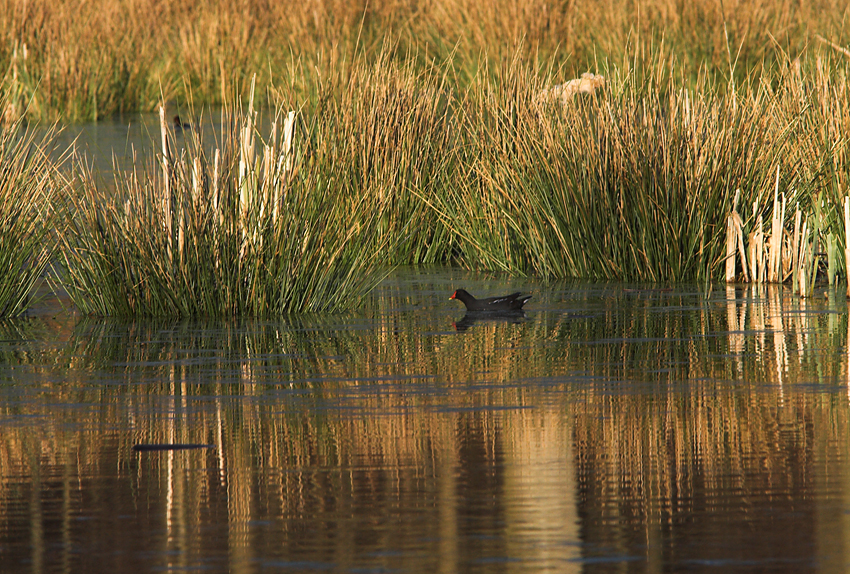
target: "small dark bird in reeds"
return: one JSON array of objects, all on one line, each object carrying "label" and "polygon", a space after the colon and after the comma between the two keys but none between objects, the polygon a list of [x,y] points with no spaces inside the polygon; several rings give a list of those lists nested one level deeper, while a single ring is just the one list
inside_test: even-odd
[{"label": "small dark bird in reeds", "polygon": [[472,311],[476,312],[487,311],[501,312],[522,310],[523,305],[533,296],[525,295],[521,296],[520,292],[513,293],[508,295],[479,299],[477,299],[464,289],[459,289],[454,292],[450,298],[460,300],[466,307],[467,311]]},{"label": "small dark bird in reeds", "polygon": [[179,115],[175,115],[173,119],[174,128],[178,131],[190,130],[192,126],[190,123],[182,121]]}]

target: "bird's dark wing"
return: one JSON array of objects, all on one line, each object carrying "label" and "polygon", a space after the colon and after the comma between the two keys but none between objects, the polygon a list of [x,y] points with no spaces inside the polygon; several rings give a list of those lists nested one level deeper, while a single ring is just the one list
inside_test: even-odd
[{"label": "bird's dark wing", "polygon": [[499,297],[494,297],[487,300],[488,304],[492,305],[496,305],[514,302],[519,296],[521,292],[518,292]]}]

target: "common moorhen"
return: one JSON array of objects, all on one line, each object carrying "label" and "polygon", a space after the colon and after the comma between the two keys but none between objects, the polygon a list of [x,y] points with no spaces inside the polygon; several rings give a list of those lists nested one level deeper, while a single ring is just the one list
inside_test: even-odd
[{"label": "common moorhen", "polygon": [[179,115],[175,115],[173,119],[174,126],[177,131],[186,130],[191,130],[191,124],[182,121]]},{"label": "common moorhen", "polygon": [[500,312],[521,310],[523,306],[531,297],[531,295],[520,296],[520,292],[513,293],[505,296],[477,299],[464,289],[457,289],[450,298],[460,300],[466,307],[467,311],[495,311]]}]

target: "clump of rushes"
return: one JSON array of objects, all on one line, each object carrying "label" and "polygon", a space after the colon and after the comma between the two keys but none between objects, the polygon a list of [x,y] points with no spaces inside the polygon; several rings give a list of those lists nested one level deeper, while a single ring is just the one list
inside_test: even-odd
[{"label": "clump of rushes", "polygon": [[[87,171],[80,169],[68,206],[68,230],[63,239],[63,262],[60,279],[74,302],[84,313],[106,315],[197,316],[253,315],[260,316],[297,312],[338,311],[356,305],[386,274],[386,252],[396,248],[386,230],[389,209],[381,204],[381,193],[388,194],[394,182],[381,179],[390,173],[375,167],[392,155],[390,144],[363,150],[362,125],[350,125],[359,114],[340,105],[315,114],[298,114],[279,108],[267,139],[259,136],[254,108],[230,114],[224,148],[205,154],[197,130],[183,135],[194,139],[178,159],[167,151],[156,166],[116,174],[115,191],[99,185]],[[370,108],[361,112],[375,120],[392,118]],[[169,150],[173,144],[173,133],[164,138]],[[357,166],[365,160],[377,164],[371,167]],[[374,125],[376,133],[391,126]],[[163,128],[168,124],[162,112]]]},{"label": "clump of rushes", "polygon": [[37,136],[33,129],[25,128],[4,97],[0,102],[0,110],[12,110],[0,117],[0,237],[0,318],[17,316],[26,311],[50,261],[56,243],[55,234],[56,222],[53,209],[55,191],[54,168],[47,154],[51,150],[54,130],[43,131]]},{"label": "clump of rushes", "polygon": [[810,138],[795,119],[777,113],[780,95],[759,87],[716,86],[702,78],[694,91],[685,88],[684,78],[675,78],[676,63],[659,51],[654,64],[637,80],[634,74],[619,75],[628,65],[602,73],[608,78],[603,89],[592,95],[580,94],[566,102],[541,96],[544,88],[532,71],[516,63],[502,71],[502,81],[484,81],[470,90],[460,133],[467,138],[462,160],[469,174],[458,182],[457,194],[441,196],[438,209],[463,245],[462,260],[467,265],[551,278],[574,277],[662,281],[719,279],[725,254],[725,218],[737,189],[741,188],[743,204],[769,206],[778,165],[791,202],[807,205],[820,180],[819,170],[799,169]]}]

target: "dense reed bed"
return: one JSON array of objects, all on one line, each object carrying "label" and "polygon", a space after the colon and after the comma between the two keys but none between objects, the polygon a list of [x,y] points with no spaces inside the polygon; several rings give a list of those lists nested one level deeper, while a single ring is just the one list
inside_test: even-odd
[{"label": "dense reed bed", "polygon": [[27,309],[53,254],[56,243],[56,221],[52,199],[58,195],[52,163],[48,159],[46,151],[50,148],[53,129],[38,136],[34,130],[25,128],[21,121],[5,121],[0,118],[0,226],[0,318],[20,315]]},{"label": "dense reed bed", "polygon": [[[67,0],[5,0],[0,3],[0,64],[9,72],[4,85],[16,98],[11,102],[33,119],[90,120],[120,111],[155,110],[162,98],[186,102],[190,93],[197,103],[222,103],[237,87],[246,98],[251,76],[258,76],[259,95],[298,66],[325,71],[372,62],[385,55],[388,43],[394,60],[412,62],[426,71],[435,62],[451,62],[454,87],[462,92],[478,75],[517,53],[539,65],[551,63],[569,79],[603,62],[617,62],[635,50],[648,52],[662,42],[679,57],[693,81],[703,65],[713,74],[741,79],[781,61],[779,46],[792,60],[804,54],[812,44],[821,45],[818,36],[842,46],[848,44],[847,4],[836,0],[788,0],[739,3],[616,0],[604,3],[587,0],[437,0],[429,3],[410,0],[295,0],[284,4],[262,0],[98,0],[81,4]],[[316,91],[312,85],[298,86],[305,93]]]},{"label": "dense reed bed", "polygon": [[[343,309],[357,304],[392,264],[453,261],[469,267],[551,279],[574,277],[653,281],[737,279],[776,282],[794,279],[798,292],[808,296],[828,257],[830,281],[845,275],[843,199],[847,189],[846,135],[850,129],[850,103],[843,80],[847,62],[822,59],[810,66],[788,60],[772,72],[737,86],[712,80],[707,69],[693,86],[671,53],[659,48],[650,61],[636,57],[559,87],[519,55],[496,70],[482,73],[464,94],[452,90],[446,79],[388,59],[327,74],[299,71],[273,95],[279,102],[268,134],[259,132],[255,108],[225,108],[223,140],[213,149],[204,149],[199,131],[171,133],[163,114],[163,152],[157,163],[116,174],[115,184],[107,187],[83,169],[69,186],[68,231],[62,235],[61,283],[86,313],[132,315],[260,315]],[[297,86],[313,83],[319,92],[302,101]],[[188,143],[182,155],[174,156],[175,137]],[[736,263],[736,247],[747,256]],[[776,271],[765,274],[768,259]]]},{"label": "dense reed bed", "polygon": [[[822,42],[798,59],[774,43],[773,61],[739,72],[731,42],[726,46],[728,73],[723,78],[710,58],[693,67],[668,39],[653,45],[625,40],[625,57],[601,59],[570,81],[556,55],[543,66],[522,41],[507,56],[479,53],[473,69],[454,52],[441,61],[424,62],[427,50],[400,55],[401,41],[372,35],[374,23],[367,18],[361,22],[358,56],[346,61],[344,52],[329,50],[312,69],[304,59],[291,60],[286,74],[257,76],[244,97],[241,86],[246,64],[228,75],[221,140],[211,149],[197,130],[170,132],[165,119],[160,157],[137,159],[134,167],[107,185],[81,167],[67,182],[58,281],[85,313],[131,315],[266,315],[353,307],[393,264],[444,262],[547,279],[573,277],[652,281],[741,279],[758,282],[792,281],[803,296],[820,276],[846,277],[843,201],[848,189],[847,135],[850,131],[850,105],[846,85],[850,56],[840,45]],[[265,76],[273,120],[268,130],[258,128],[259,86]],[[15,64],[6,79],[21,78],[22,68]],[[22,93],[6,82],[7,95],[13,100]],[[32,109],[40,106],[36,92],[28,95]],[[10,118],[27,115],[9,104]]]},{"label": "dense reed bed", "polygon": [[[445,260],[453,239],[439,217],[422,198],[432,198],[449,193],[456,184],[457,168],[457,125],[452,116],[453,96],[444,79],[418,73],[408,64],[401,66],[382,60],[373,64],[323,78],[313,78],[312,83],[323,81],[323,93],[300,109],[310,125],[308,138],[313,149],[323,158],[327,153],[326,167],[328,183],[349,205],[360,226],[373,234],[372,240],[383,246],[378,256],[382,264],[431,263]],[[279,95],[291,107],[297,106],[297,91]]]},{"label": "dense reed bed", "polygon": [[[726,255],[726,216],[738,198],[750,217],[742,223],[748,234],[760,226],[778,192],[788,204],[809,211],[815,199],[829,199],[832,220],[846,190],[847,165],[844,148],[848,131],[848,102],[842,76],[780,68],[770,78],[758,77],[741,86],[720,85],[704,73],[693,88],[680,73],[679,62],[669,53],[660,51],[636,73],[629,62],[605,70],[606,82],[593,93],[562,97],[542,84],[545,79],[517,62],[502,69],[496,82],[483,78],[471,88],[464,106],[462,160],[465,172],[454,193],[437,197],[437,208],[464,248],[460,258],[469,266],[550,277],[583,277],[663,281],[716,279]],[[844,237],[844,229],[821,224],[822,236]],[[792,212],[781,224],[791,226]]]},{"label": "dense reed bed", "polygon": [[[258,316],[308,311],[338,311],[356,305],[396,261],[436,259],[431,245],[446,243],[438,218],[418,198],[445,184],[444,170],[452,154],[442,155],[448,126],[438,84],[419,83],[401,70],[373,71],[348,77],[341,98],[320,98],[318,104],[297,112],[278,107],[269,132],[261,135],[254,106],[223,111],[224,140],[212,150],[205,150],[198,129],[174,133],[162,110],[163,153],[156,164],[124,173],[116,170],[114,186],[104,184],[82,167],[69,184],[68,231],[62,236],[62,265],[58,280],[83,312],[107,315]],[[175,155],[176,138],[187,140],[183,154]]]}]

